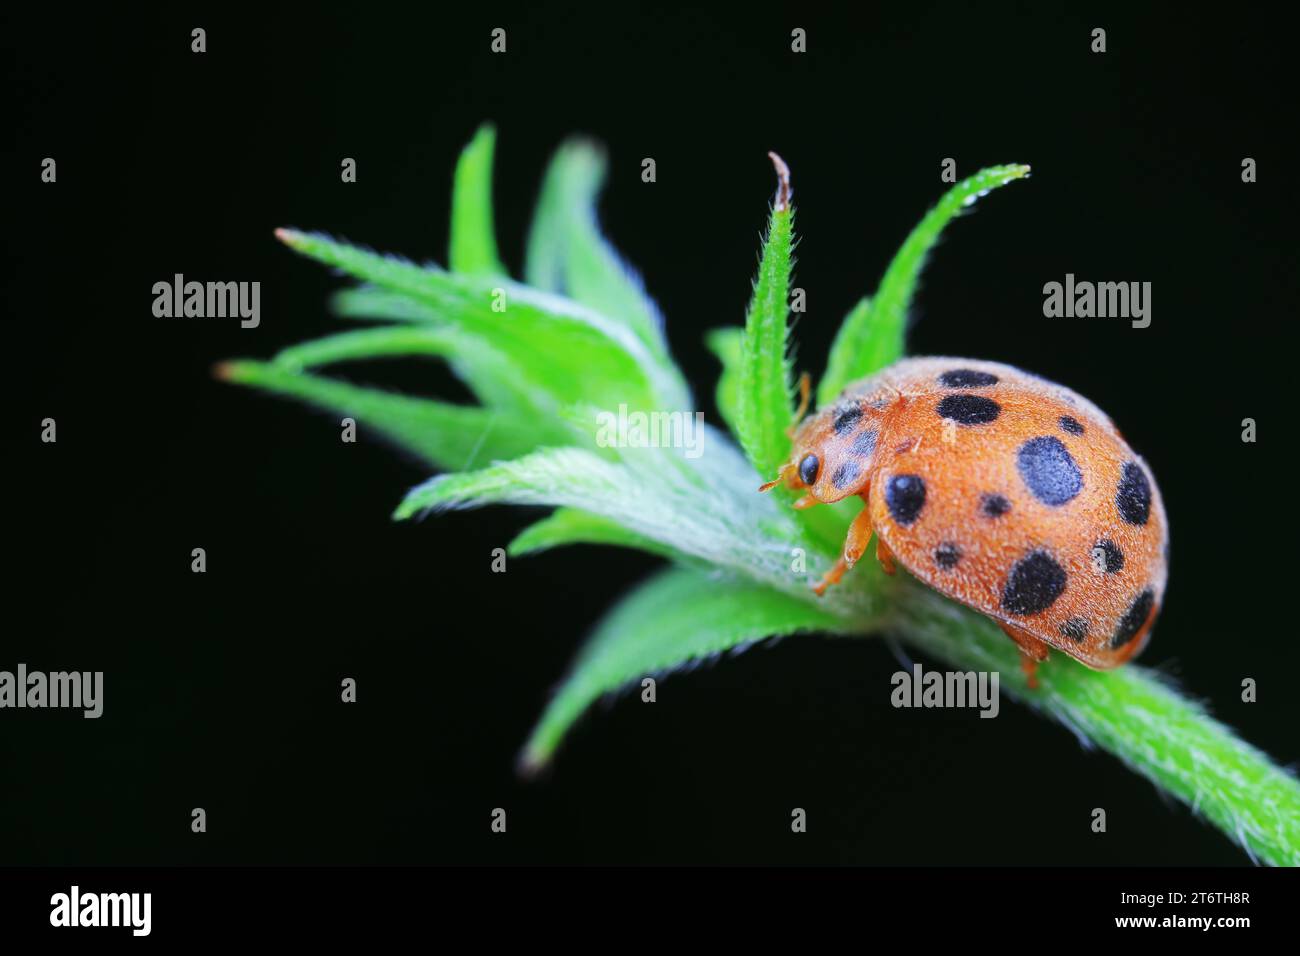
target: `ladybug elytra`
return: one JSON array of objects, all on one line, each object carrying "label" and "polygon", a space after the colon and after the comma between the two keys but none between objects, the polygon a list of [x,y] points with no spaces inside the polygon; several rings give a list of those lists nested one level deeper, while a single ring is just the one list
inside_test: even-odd
[{"label": "ladybug elytra", "polygon": [[1094,669],[1114,668],[1138,654],[1149,637],[1166,586],[1168,526],[1161,498],[1151,473],[1103,412],[1073,391],[1001,363],[928,356],[903,360],[845,389],[835,402],[802,422],[794,431],[792,457],[763,491],[781,483],[806,493],[794,505],[803,508],[859,495],[865,505],[851,525],[841,557],[814,587],[819,595],[859,561],[874,533],[881,567],[893,574],[895,561],[935,590],[994,619],[1021,649],[1033,685],[1034,666],[1054,647]]}]

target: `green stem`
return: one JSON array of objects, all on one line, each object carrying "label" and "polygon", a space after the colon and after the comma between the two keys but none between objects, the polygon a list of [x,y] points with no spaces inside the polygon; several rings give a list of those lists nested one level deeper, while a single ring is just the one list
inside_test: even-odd
[{"label": "green stem", "polygon": [[1039,688],[1030,691],[1018,662],[1019,652],[993,623],[911,582],[898,590],[893,608],[897,636],[956,668],[1000,672],[1000,687],[1013,698],[1069,727],[1082,740],[1099,746],[1213,823],[1259,863],[1300,866],[1300,782],[1180,693],[1154,671],[1132,665],[1096,673],[1057,653],[1038,670]]}]

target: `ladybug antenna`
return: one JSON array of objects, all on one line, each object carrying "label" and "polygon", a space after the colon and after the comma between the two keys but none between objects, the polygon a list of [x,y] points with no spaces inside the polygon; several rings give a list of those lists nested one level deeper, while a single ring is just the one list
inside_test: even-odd
[{"label": "ladybug antenna", "polygon": [[786,463],[780,467],[776,478],[763,484],[758,488],[759,492],[767,492],[782,482],[793,467],[793,463]]}]

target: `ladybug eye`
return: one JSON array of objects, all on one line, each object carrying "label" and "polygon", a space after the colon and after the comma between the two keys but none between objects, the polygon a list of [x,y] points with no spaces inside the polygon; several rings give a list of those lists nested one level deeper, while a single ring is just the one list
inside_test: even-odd
[{"label": "ladybug eye", "polygon": [[816,480],[819,469],[820,462],[817,456],[813,454],[808,454],[801,461],[799,465],[799,476],[805,485],[812,485]]}]

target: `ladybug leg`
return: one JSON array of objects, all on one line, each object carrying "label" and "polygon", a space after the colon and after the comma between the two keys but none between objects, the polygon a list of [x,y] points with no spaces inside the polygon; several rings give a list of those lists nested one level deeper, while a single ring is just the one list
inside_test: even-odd
[{"label": "ladybug leg", "polygon": [[1030,656],[1022,653],[1021,658],[1021,664],[1023,672],[1025,673],[1027,686],[1029,690],[1038,690],[1037,669],[1038,661]]},{"label": "ladybug leg", "polygon": [[853,567],[865,552],[873,533],[869,510],[864,499],[862,508],[850,526],[841,556],[832,567],[812,589],[819,596],[823,595],[828,586],[839,583],[845,573]]},{"label": "ladybug leg", "polygon": [[1017,645],[1021,651],[1021,664],[1027,678],[1028,687],[1032,690],[1037,689],[1038,685],[1036,674],[1037,664],[1046,661],[1049,656],[1049,646],[1045,643],[1022,629],[1004,622],[999,622],[1002,629]]},{"label": "ladybug leg", "polygon": [[823,595],[828,587],[839,583],[849,567],[842,555],[836,562],[813,587],[813,590],[819,597]]},{"label": "ladybug leg", "polygon": [[896,565],[893,552],[881,537],[877,539],[876,553],[877,559],[883,571],[888,575],[894,575],[896,572]]},{"label": "ladybug leg", "polygon": [[873,534],[873,529],[865,498],[863,498],[863,507],[851,524],[846,538],[843,555],[851,568],[865,552]]}]

